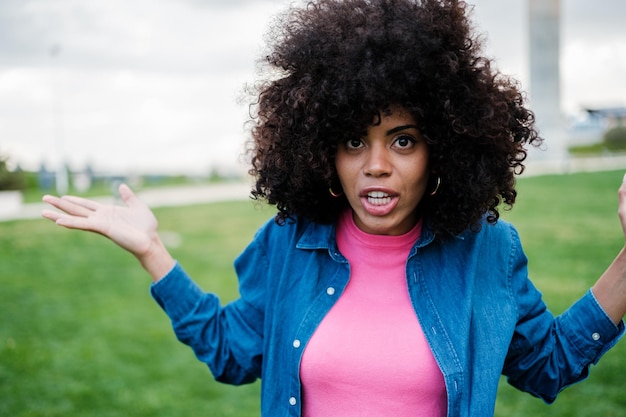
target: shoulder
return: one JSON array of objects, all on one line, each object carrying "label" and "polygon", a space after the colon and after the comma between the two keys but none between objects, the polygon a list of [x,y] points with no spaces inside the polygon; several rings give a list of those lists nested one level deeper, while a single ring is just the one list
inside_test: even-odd
[{"label": "shoulder", "polygon": [[[305,260],[312,254],[312,250],[329,246],[329,236],[334,236],[334,226],[321,224],[302,218],[298,218],[293,221],[279,224],[272,218],[259,228],[252,240],[239,256],[235,259],[234,266],[240,282],[240,291],[244,291],[250,288],[257,288],[270,281],[274,282],[285,274],[286,269],[303,267]],[[273,278],[268,281],[268,277]]]},{"label": "shoulder", "polygon": [[330,241],[334,240],[335,230],[334,225],[315,222],[305,217],[298,217],[280,224],[276,222],[274,218],[269,219],[265,224],[261,226],[255,234],[250,246],[261,247],[267,250],[280,247],[282,251],[287,252],[296,248],[307,249],[323,248],[328,247]]},{"label": "shoulder", "polygon": [[503,220],[499,220],[495,223],[490,223],[484,220],[478,229],[474,230],[468,229],[457,235],[439,239],[435,245],[444,254],[460,259],[479,259],[483,262],[492,263],[499,263],[503,266],[508,265],[513,268],[526,262],[526,258],[518,232],[514,225],[509,222]]},{"label": "shoulder", "polygon": [[488,237],[492,239],[500,239],[514,243],[520,240],[518,231],[515,226],[511,223],[505,220],[499,219],[496,223],[492,224],[484,222],[482,228]]},{"label": "shoulder", "polygon": [[495,223],[490,223],[484,218],[475,229],[467,229],[458,235],[447,238],[445,242],[450,243],[455,242],[458,244],[503,245],[508,246],[520,246],[520,239],[518,231],[513,224],[507,221],[500,219]]}]

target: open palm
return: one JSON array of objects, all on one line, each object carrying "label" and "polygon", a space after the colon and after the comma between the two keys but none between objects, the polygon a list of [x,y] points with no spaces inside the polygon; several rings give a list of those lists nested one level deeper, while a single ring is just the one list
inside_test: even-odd
[{"label": "open palm", "polygon": [[102,234],[123,248],[140,258],[150,250],[153,243],[157,238],[157,229],[158,223],[154,215],[147,205],[138,199],[127,185],[123,184],[118,189],[124,205],[104,204],[91,200],[74,196],[55,197],[46,194],[42,200],[59,210],[46,210],[42,212],[43,217],[52,220],[57,224],[66,228],[84,230]]}]

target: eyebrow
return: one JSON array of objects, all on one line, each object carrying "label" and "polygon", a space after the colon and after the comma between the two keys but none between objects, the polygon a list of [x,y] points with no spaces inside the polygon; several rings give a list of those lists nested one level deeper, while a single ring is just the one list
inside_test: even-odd
[{"label": "eyebrow", "polygon": [[391,129],[385,133],[388,136],[398,132],[413,128],[414,129],[418,130],[418,127],[415,125],[402,125]]}]

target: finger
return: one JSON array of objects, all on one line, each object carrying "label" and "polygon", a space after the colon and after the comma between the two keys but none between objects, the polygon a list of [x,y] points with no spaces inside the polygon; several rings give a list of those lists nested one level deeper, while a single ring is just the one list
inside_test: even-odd
[{"label": "finger", "polygon": [[72,209],[71,205],[67,199],[60,198],[55,196],[45,195],[42,199],[44,202],[49,204],[55,208],[68,213],[74,213],[77,209]]},{"label": "finger", "polygon": [[623,181],[619,189],[618,193],[619,201],[620,205],[621,205],[626,202],[626,173],[623,178]]},{"label": "finger", "polygon": [[43,218],[45,218],[54,222],[56,222],[57,219],[61,217],[61,213],[60,213],[56,211],[50,210],[44,209],[41,214]]},{"label": "finger", "polygon": [[119,187],[118,191],[123,202],[129,207],[138,205],[139,204],[143,204],[127,184],[122,183]]},{"label": "finger", "polygon": [[72,196],[65,196],[61,198],[49,196],[45,196],[43,201],[62,211],[70,215],[86,217],[92,214],[101,204],[86,199]]},{"label": "finger", "polygon": [[618,213],[626,233],[626,173],[623,178],[623,181],[619,189],[618,194],[619,204],[618,209]]},{"label": "finger", "polygon": [[51,210],[42,210],[42,217],[43,217],[54,222],[58,225],[66,228],[73,229],[78,229],[100,233],[89,220],[88,218],[82,217],[78,217],[69,215],[59,212]]},{"label": "finger", "polygon": [[63,201],[70,201],[76,204],[92,209],[96,209],[99,204],[95,201],[75,196],[69,195],[59,197],[51,195],[45,195],[41,198],[43,202],[56,206]]},{"label": "finger", "polygon": [[77,229],[96,232],[100,233],[86,217],[65,216],[61,215],[56,219],[55,223],[60,226],[71,229]]},{"label": "finger", "polygon": [[59,208],[64,205],[66,206],[69,204],[64,204],[71,201],[71,199],[67,196],[62,197],[58,197],[50,195],[45,195],[42,197],[42,201],[51,205],[57,208]]},{"label": "finger", "polygon": [[54,205],[55,205],[56,201],[60,199],[59,198],[55,196],[49,195],[45,195],[42,197],[42,201],[49,204]]},{"label": "finger", "polygon": [[78,206],[80,206],[88,209],[93,211],[94,210],[95,210],[102,205],[92,200],[91,200],[80,197],[69,195],[71,196],[64,196],[60,199],[63,201],[68,201]]}]

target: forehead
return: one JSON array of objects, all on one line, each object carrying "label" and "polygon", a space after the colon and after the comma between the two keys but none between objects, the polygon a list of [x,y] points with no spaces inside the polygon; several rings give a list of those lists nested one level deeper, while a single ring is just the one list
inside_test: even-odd
[{"label": "forehead", "polygon": [[417,122],[414,116],[407,110],[403,107],[398,105],[394,105],[381,110],[375,115],[373,120],[369,127],[377,126],[382,125],[394,124],[398,123],[412,125],[417,125]]}]

